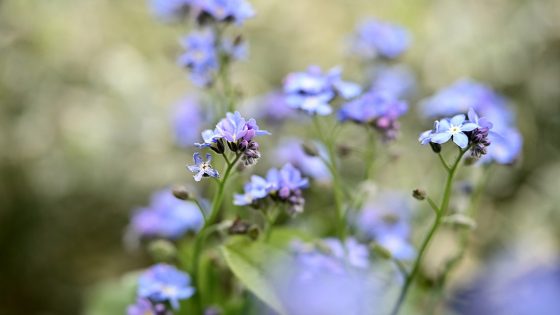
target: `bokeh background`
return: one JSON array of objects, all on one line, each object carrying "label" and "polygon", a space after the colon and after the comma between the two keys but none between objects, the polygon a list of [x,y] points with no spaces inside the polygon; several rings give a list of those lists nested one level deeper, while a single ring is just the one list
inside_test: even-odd
[{"label": "bokeh background", "polygon": [[[182,97],[197,92],[174,62],[180,51],[177,39],[187,31],[179,25],[160,24],[150,13],[144,0],[1,0],[0,5],[0,314],[82,315],[91,293],[100,283],[149,264],[145,253],[125,250],[123,235],[132,209],[147,203],[150,194],[161,187],[193,181],[184,168],[193,151],[176,147],[171,133],[171,105]],[[473,1],[335,0],[251,0],[258,15],[245,24],[243,32],[250,45],[250,59],[234,66],[234,79],[249,99],[277,88],[285,74],[315,64],[327,67],[343,64],[348,78],[360,78],[359,69],[345,54],[345,39],[359,20],[371,16],[405,25],[414,36],[413,45],[403,60],[413,68],[419,83],[418,100],[464,76],[490,84],[512,102],[525,140],[523,156],[514,167],[495,167],[479,212],[479,227],[468,256],[455,275],[454,286],[459,287],[489,266],[503,262],[523,269],[532,264],[558,264],[560,230],[560,1],[477,0]],[[381,174],[378,182],[407,190],[428,183],[426,170],[415,159],[427,150],[416,143],[417,133],[431,126],[417,118],[414,102],[400,141],[390,150],[399,154],[401,162]],[[448,245],[443,238],[437,247],[444,251]]]}]

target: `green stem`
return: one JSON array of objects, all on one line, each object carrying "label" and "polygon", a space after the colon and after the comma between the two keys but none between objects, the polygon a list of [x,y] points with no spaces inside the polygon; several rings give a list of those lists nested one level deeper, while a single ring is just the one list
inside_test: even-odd
[{"label": "green stem", "polygon": [[266,242],[268,242],[270,238],[273,227],[279,215],[279,212],[276,206],[266,211],[268,212],[264,214],[265,218],[265,228],[264,233],[265,231],[264,240]]},{"label": "green stem", "polygon": [[329,137],[329,139],[324,139],[324,133],[323,133],[317,116],[313,116],[313,122],[319,138],[323,144],[327,147],[328,156],[328,160],[322,159],[322,160],[329,170],[331,174],[333,182],[333,192],[336,209],[337,233],[339,238],[343,241],[346,239],[346,224],[345,213],[343,203],[344,198],[343,193],[342,181],[336,168],[336,154],[334,146],[334,136]]},{"label": "green stem", "polygon": [[[206,239],[214,230],[215,222],[219,216],[221,206],[226,183],[231,174],[231,173],[241,156],[241,154],[237,154],[235,158],[231,163],[226,162],[226,170],[222,179],[218,185],[218,189],[213,199],[211,211],[203,227],[197,235],[193,249],[192,262],[192,271],[191,271],[193,286],[196,288],[200,287],[197,284],[199,276],[199,270],[200,258],[203,246]],[[201,292],[197,291],[195,294],[195,314],[201,314],[203,302]]]},{"label": "green stem", "polygon": [[364,176],[366,181],[370,179],[374,164],[375,146],[375,135],[373,129],[371,128],[366,127],[367,129],[368,137],[368,141],[366,145],[365,158],[365,172]]},{"label": "green stem", "polygon": [[413,268],[409,275],[406,279],[397,301],[390,315],[397,315],[399,312],[402,305],[405,300],[410,287],[415,278],[418,273],[422,259],[432,239],[440,225],[443,217],[447,212],[450,200],[453,183],[453,180],[463,155],[467,152],[469,148],[465,148],[467,149],[461,150],[454,163],[450,168],[446,168],[447,164],[443,159],[441,160],[448,173],[441,204],[436,214],[436,217],[427,235],[423,241],[416,259],[414,263]]}]

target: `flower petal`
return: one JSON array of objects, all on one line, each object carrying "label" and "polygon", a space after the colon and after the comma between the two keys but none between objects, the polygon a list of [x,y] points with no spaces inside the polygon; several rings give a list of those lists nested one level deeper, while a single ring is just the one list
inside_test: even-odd
[{"label": "flower petal", "polygon": [[212,160],[212,155],[209,153],[207,153],[206,156],[206,162],[209,164]]},{"label": "flower petal", "polygon": [[453,142],[463,149],[465,149],[468,145],[468,137],[463,133],[458,133],[454,135],[453,136]]},{"label": "flower petal", "polygon": [[480,127],[478,124],[474,123],[467,123],[461,126],[461,131],[471,131]]},{"label": "flower petal", "polygon": [[460,126],[465,120],[465,115],[461,114],[460,114],[453,117],[452,117],[450,121],[451,125],[456,126]]},{"label": "flower petal", "polygon": [[197,166],[201,164],[202,162],[203,164],[203,161],[201,157],[199,152],[195,152],[193,155],[193,157],[194,161]]},{"label": "flower petal", "polygon": [[451,128],[449,121],[447,119],[443,119],[441,120],[440,120],[438,125],[437,126],[437,132],[444,132],[450,129],[450,126]]},{"label": "flower petal", "polygon": [[431,142],[442,144],[448,141],[451,137],[452,136],[451,133],[445,132],[440,132],[442,133],[437,133],[432,135],[431,138]]},{"label": "flower petal", "polygon": [[204,174],[204,172],[201,168],[200,171],[198,173],[193,176],[196,182],[197,180],[197,182],[201,181],[202,178]]}]

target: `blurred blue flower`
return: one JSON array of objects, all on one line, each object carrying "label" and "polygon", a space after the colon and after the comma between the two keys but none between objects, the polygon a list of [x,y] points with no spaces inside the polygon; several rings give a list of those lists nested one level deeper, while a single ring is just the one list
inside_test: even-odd
[{"label": "blurred blue flower", "polygon": [[214,32],[208,28],[199,31],[195,31],[184,37],[181,43],[185,51],[179,58],[178,62],[182,66],[189,69],[191,74],[191,78],[194,84],[202,87],[211,84],[214,76],[217,71],[219,66],[218,53],[216,49],[216,38]]},{"label": "blurred blue flower", "polygon": [[286,97],[286,103],[291,107],[305,111],[310,114],[325,115],[332,113],[332,109],[329,103],[338,95],[344,99],[350,99],[360,94],[361,90],[360,86],[354,83],[343,81],[341,78],[341,72],[340,68],[333,68],[327,73],[323,73],[319,67],[315,66],[310,66],[306,72],[298,72],[289,74],[284,81],[284,93]]},{"label": "blurred blue flower", "polygon": [[140,297],[147,298],[155,302],[170,302],[170,303],[174,309],[179,309],[179,300],[187,299],[193,295],[195,290],[191,285],[191,281],[188,274],[177,269],[173,266],[161,263],[151,267],[140,276],[138,284],[138,296]]},{"label": "blurred blue flower", "polygon": [[136,235],[144,237],[161,237],[171,239],[178,239],[189,231],[197,232],[202,227],[204,220],[199,208],[193,202],[180,200],[174,197],[170,189],[164,189],[153,194],[149,206],[138,210],[134,214],[131,220],[131,229]]},{"label": "blurred blue flower", "polygon": [[295,166],[304,174],[318,181],[327,182],[331,180],[331,175],[328,169],[322,159],[328,159],[328,155],[324,147],[317,143],[314,144],[318,151],[319,156],[310,156],[305,153],[302,147],[302,141],[297,139],[286,139],[281,141],[276,150],[275,156],[280,164],[289,163]]},{"label": "blurred blue flower", "polygon": [[364,94],[358,98],[347,103],[342,106],[338,113],[339,120],[344,121],[349,120],[358,123],[372,126],[382,133],[384,139],[391,140],[395,138],[398,132],[399,126],[397,119],[406,113],[408,109],[407,103],[398,99],[391,94],[380,92],[374,90]]},{"label": "blurred blue flower", "polygon": [[192,98],[185,98],[176,104],[174,107],[172,118],[173,129],[176,143],[182,147],[187,147],[192,146],[193,142],[197,140],[203,123],[203,117],[201,108],[198,102]]},{"label": "blurred blue flower", "polygon": [[198,0],[198,2],[202,11],[210,16],[217,21],[225,21],[227,22],[231,21],[237,24],[242,24],[246,20],[254,16],[255,13],[250,3],[245,0]]},{"label": "blurred blue flower", "polygon": [[413,95],[416,88],[416,81],[413,73],[407,66],[400,64],[400,65],[380,67],[376,72],[371,86],[371,90],[380,92],[391,95],[399,99],[406,99]]},{"label": "blurred blue flower", "polygon": [[377,282],[370,272],[367,246],[362,245],[350,238],[344,243],[335,239],[327,239],[321,242],[319,246],[298,242],[292,243],[292,254],[289,260],[281,262],[272,278],[281,301],[288,314],[295,315],[307,315],[311,314],[332,315],[346,314],[359,315],[367,315],[378,314],[374,310],[378,309],[377,299],[379,295]]},{"label": "blurred blue flower", "polygon": [[149,2],[151,10],[155,15],[164,20],[168,21],[172,21],[177,19],[187,14],[193,4],[197,0],[150,0]]},{"label": "blurred blue flower", "polygon": [[388,191],[384,191],[379,193],[376,197],[368,201],[356,218],[355,223],[359,233],[369,240],[375,241],[378,244],[389,251],[395,259],[404,260],[409,260],[414,258],[416,253],[414,248],[410,242],[410,236],[411,232],[410,223],[410,217],[411,207],[406,196],[401,193]]},{"label": "blurred blue flower", "polygon": [[193,176],[196,182],[200,181],[204,177],[209,177],[218,178],[219,174],[216,170],[212,168],[211,163],[212,158],[211,154],[207,153],[206,156],[206,161],[203,161],[201,157],[199,152],[195,152],[193,156],[194,161],[195,165],[188,166],[188,169],[192,172],[197,174]]},{"label": "blurred blue flower", "polygon": [[[453,142],[463,149],[467,148],[469,144],[469,139],[465,132],[469,132],[480,127],[480,126],[474,123],[466,121],[465,115],[461,114],[455,116],[450,119],[443,119],[438,122],[436,132],[431,134],[429,137],[431,142],[439,144],[445,143],[451,139],[453,140]],[[425,142],[426,132],[424,132],[419,139],[421,143]]]},{"label": "blurred blue flower", "polygon": [[464,113],[471,108],[488,120],[492,122],[492,129],[489,133],[488,138],[492,144],[488,147],[487,154],[481,158],[481,162],[495,162],[501,164],[511,164],[516,160],[521,152],[523,139],[515,123],[515,119],[513,111],[509,108],[505,99],[487,86],[472,80],[462,79],[447,87],[441,90],[431,97],[422,102],[421,107],[423,115],[427,117],[437,117],[454,115],[460,113]]},{"label": "blurred blue flower", "polygon": [[165,305],[161,304],[152,305],[151,301],[145,298],[137,298],[136,304],[130,305],[127,309],[127,315],[171,315],[172,313],[166,309]]},{"label": "blurred blue flower", "polygon": [[522,270],[511,270],[511,260],[506,265],[493,267],[479,275],[469,287],[458,292],[449,304],[458,315],[477,315],[481,314],[504,315],[557,315],[560,309],[560,268],[558,264],[550,266],[534,266],[528,269],[525,265]]},{"label": "blurred blue flower", "polygon": [[359,24],[351,40],[351,44],[350,51],[360,57],[369,59],[379,57],[392,59],[398,57],[406,51],[410,45],[411,37],[406,29],[398,25],[373,19],[369,19]]}]

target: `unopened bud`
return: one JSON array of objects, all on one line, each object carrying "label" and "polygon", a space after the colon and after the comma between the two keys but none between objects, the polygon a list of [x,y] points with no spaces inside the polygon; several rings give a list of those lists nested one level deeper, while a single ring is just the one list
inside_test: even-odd
[{"label": "unopened bud", "polygon": [[438,153],[442,152],[441,151],[441,145],[437,143],[429,142],[430,145],[433,151],[433,152]]},{"label": "unopened bud", "polygon": [[191,196],[188,190],[185,186],[177,186],[172,189],[173,196],[174,195],[177,199],[184,200],[189,200]]},{"label": "unopened bud", "polygon": [[391,259],[392,257],[392,255],[390,251],[384,247],[379,244],[374,242],[370,246],[373,252],[379,256],[384,259]]},{"label": "unopened bud", "polygon": [[313,143],[304,143],[301,145],[303,150],[306,155],[311,157],[315,157],[319,155],[319,153],[316,147]]},{"label": "unopened bud", "polygon": [[427,195],[425,191],[421,189],[414,189],[412,193],[412,196],[416,199],[422,201],[420,200],[425,200],[426,196]]},{"label": "unopened bud", "polygon": [[160,240],[155,240],[149,243],[148,247],[148,251],[154,260],[161,262],[167,262],[172,260],[175,258],[177,251],[175,246],[172,242],[162,239],[158,239]]},{"label": "unopened bud", "polygon": [[228,233],[231,235],[238,235],[247,234],[249,230],[251,224],[239,218],[237,218],[228,229]]}]

